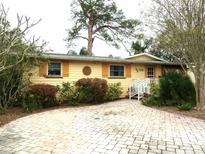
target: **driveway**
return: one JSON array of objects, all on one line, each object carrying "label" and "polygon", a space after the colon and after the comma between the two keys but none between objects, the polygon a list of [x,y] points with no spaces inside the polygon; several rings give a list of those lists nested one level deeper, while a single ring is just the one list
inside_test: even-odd
[{"label": "driveway", "polygon": [[0,128],[0,154],[14,153],[29,154],[34,153],[43,154],[52,153],[61,154],[65,153],[82,154],[116,153],[129,154],[143,153],[142,154],[162,153],[166,154],[177,153],[183,154],[184,153],[196,154],[205,153],[205,121],[189,117],[185,117],[181,115],[177,115],[143,106],[137,100],[121,100],[100,105],[53,110],[25,117],[12,122]]}]

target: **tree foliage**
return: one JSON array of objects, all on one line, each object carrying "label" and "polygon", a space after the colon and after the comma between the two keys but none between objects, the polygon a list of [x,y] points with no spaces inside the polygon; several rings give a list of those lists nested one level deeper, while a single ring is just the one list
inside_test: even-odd
[{"label": "tree foliage", "polygon": [[41,54],[46,43],[39,44],[39,39],[35,39],[35,37],[30,38],[32,39],[27,39],[27,34],[30,29],[34,26],[39,23],[39,21],[35,22],[30,22],[30,18],[17,15],[17,26],[12,29],[10,23],[7,19],[8,10],[7,12],[2,5],[0,8],[0,84],[1,82],[0,91],[0,110],[6,110],[11,103],[15,98],[20,89],[25,86],[28,82],[29,72],[32,66],[38,62],[37,59]]},{"label": "tree foliage", "polygon": [[69,50],[67,54],[68,55],[74,56],[79,54],[77,52],[73,50]]},{"label": "tree foliage", "polygon": [[80,50],[79,55],[83,55],[84,56],[88,55],[87,49],[84,47],[83,46]]},{"label": "tree foliage", "polygon": [[147,38],[143,35],[139,35],[141,36],[138,36],[136,41],[134,42],[132,42],[131,49],[133,53],[134,51],[134,54],[145,53],[143,52],[148,52],[148,50],[149,50],[153,43],[153,38]]},{"label": "tree foliage", "polygon": [[144,35],[140,35],[136,37],[138,38],[137,39],[134,43],[133,41],[131,47],[132,53],[137,54],[143,53],[146,52],[150,54],[163,59],[171,62],[176,62],[176,58],[175,60],[176,55],[178,57],[182,56],[178,53],[175,53],[175,57],[171,54],[168,52],[167,52],[161,48],[159,43],[158,40],[151,37],[148,37]]},{"label": "tree foliage", "polygon": [[[119,10],[116,5],[116,3],[111,0],[73,0],[73,2],[71,6],[72,8],[72,17],[74,24],[74,25],[68,32],[68,37],[67,41],[69,46],[73,43],[73,41],[80,38],[85,39],[88,43],[87,47],[88,53],[88,55],[92,55],[92,51],[93,43],[96,38],[105,41],[105,42],[118,48],[120,47],[120,43],[124,43],[125,39],[127,39],[133,37],[136,30],[136,27],[139,23],[140,22],[134,19],[126,19],[126,18],[122,10]],[[84,33],[82,32],[86,32],[87,30],[87,35],[83,35]]]},{"label": "tree foliage", "polygon": [[[158,38],[161,48],[170,53],[179,61],[183,64],[185,63],[191,70],[195,76],[195,85],[196,95],[197,109],[205,109],[205,42],[205,0],[154,0],[157,6],[155,11],[158,19],[158,25],[160,25],[160,29]],[[180,57],[175,56],[175,54],[180,54]]]}]

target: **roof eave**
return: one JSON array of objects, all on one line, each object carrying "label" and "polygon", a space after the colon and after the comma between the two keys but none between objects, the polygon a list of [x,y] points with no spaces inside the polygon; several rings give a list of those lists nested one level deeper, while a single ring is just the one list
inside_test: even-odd
[{"label": "roof eave", "polygon": [[134,64],[141,64],[139,63],[148,64],[154,64],[169,65],[180,65],[176,63],[167,62],[157,61],[147,61],[135,60],[119,59],[99,59],[87,57],[82,58],[74,56],[65,57],[59,56],[48,56],[49,59],[58,60],[63,60],[78,61],[83,61],[96,62],[100,62],[111,63],[109,62],[115,63],[119,63]]}]

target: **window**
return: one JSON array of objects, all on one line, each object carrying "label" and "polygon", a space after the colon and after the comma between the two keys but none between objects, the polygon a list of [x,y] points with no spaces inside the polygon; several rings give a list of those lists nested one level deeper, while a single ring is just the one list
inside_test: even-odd
[{"label": "window", "polygon": [[52,62],[48,64],[48,76],[61,76],[61,63],[53,62]]},{"label": "window", "polygon": [[153,66],[148,66],[147,69],[147,77],[150,78],[154,78],[154,70]]},{"label": "window", "polygon": [[124,77],[124,66],[120,65],[110,65],[110,77]]}]

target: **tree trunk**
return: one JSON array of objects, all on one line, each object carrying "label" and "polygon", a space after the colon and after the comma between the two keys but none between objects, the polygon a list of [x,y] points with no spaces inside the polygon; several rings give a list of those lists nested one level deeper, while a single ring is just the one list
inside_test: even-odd
[{"label": "tree trunk", "polygon": [[205,84],[204,75],[202,74],[201,73],[198,77],[198,79],[196,75],[196,84],[195,82],[196,86],[195,84],[196,94],[196,106],[197,110],[205,110]]},{"label": "tree trunk", "polygon": [[88,56],[92,56],[92,52],[93,42],[93,37],[92,39],[93,33],[93,24],[92,20],[89,21],[88,30],[88,41],[87,50],[87,54]]}]

